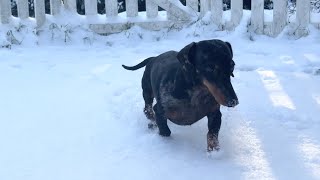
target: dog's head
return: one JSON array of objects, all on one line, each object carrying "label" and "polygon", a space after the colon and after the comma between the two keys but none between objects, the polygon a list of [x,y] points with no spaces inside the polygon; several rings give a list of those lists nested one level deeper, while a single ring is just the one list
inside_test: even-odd
[{"label": "dog's head", "polygon": [[201,83],[207,87],[210,92],[214,97],[219,104],[229,107],[235,107],[238,103],[238,99],[234,90],[232,86],[230,77],[233,76],[233,72],[235,64],[233,60],[233,53],[232,48],[230,43],[219,40],[205,40],[197,43],[193,42],[185,47],[179,52],[177,57],[180,62],[181,63],[187,79],[192,83],[195,84]]}]

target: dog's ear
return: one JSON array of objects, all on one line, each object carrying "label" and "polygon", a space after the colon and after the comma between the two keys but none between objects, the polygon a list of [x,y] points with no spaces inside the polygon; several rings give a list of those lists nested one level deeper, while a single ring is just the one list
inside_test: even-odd
[{"label": "dog's ear", "polygon": [[177,57],[180,63],[182,64],[183,68],[184,69],[188,71],[194,69],[193,61],[195,48],[196,43],[194,42],[191,43],[183,48],[178,54]]},{"label": "dog's ear", "polygon": [[[233,58],[233,52],[231,44],[229,42],[225,42],[229,48],[229,49],[231,53],[231,57]],[[233,69],[231,71],[231,76],[234,77],[233,70]],[[233,65],[232,68],[235,68],[234,67],[234,63]],[[231,62],[235,63],[233,61]]]},{"label": "dog's ear", "polygon": [[225,43],[226,43],[229,48],[229,49],[231,53],[232,58],[233,56],[233,52],[232,47],[230,43],[226,41]]},{"label": "dog's ear", "polygon": [[190,83],[195,83],[196,71],[196,70],[193,63],[194,59],[196,43],[194,42],[193,42],[186,46],[178,53],[177,58],[181,64],[184,71],[184,73],[188,81],[192,82]]}]

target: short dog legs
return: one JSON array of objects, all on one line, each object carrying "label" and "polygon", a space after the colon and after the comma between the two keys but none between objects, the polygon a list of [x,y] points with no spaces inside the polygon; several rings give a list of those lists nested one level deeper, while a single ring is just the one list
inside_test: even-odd
[{"label": "short dog legs", "polygon": [[210,152],[214,150],[218,151],[220,148],[218,138],[218,136],[221,124],[221,113],[219,109],[217,111],[213,112],[208,115],[207,114],[208,122],[208,128],[209,130],[207,134],[207,151]]},{"label": "short dog legs", "polygon": [[148,123],[148,127],[149,129],[153,129],[157,127],[156,121],[155,120],[155,116],[154,112],[152,108],[152,104],[145,104],[144,111],[144,112],[146,116],[151,122]]},{"label": "short dog legs", "polygon": [[152,108],[152,104],[146,104],[145,103],[144,112],[146,116],[149,120],[155,121],[155,117],[153,116],[155,116]]},{"label": "short dog legs", "polygon": [[144,88],[143,93],[143,97],[145,102],[144,113],[146,116],[151,122],[148,123],[148,128],[151,129],[155,128],[157,126],[155,120],[155,116],[154,112],[152,108],[153,100],[154,96],[153,98],[152,92],[150,92],[150,88]]},{"label": "short dog legs", "polygon": [[155,115],[156,123],[159,129],[159,134],[162,136],[170,136],[171,132],[167,124],[167,119],[165,118],[163,108],[158,103],[156,104],[155,104],[153,108],[155,113]]}]

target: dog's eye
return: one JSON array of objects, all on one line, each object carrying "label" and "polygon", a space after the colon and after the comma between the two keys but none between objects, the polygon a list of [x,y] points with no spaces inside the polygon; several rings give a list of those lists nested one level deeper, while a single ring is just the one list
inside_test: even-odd
[{"label": "dog's eye", "polygon": [[215,70],[211,67],[207,67],[206,70],[208,72],[213,72]]},{"label": "dog's eye", "polygon": [[209,66],[211,67],[207,67],[206,70],[208,72],[212,72],[210,73],[217,72],[218,71],[218,67],[216,66]]}]

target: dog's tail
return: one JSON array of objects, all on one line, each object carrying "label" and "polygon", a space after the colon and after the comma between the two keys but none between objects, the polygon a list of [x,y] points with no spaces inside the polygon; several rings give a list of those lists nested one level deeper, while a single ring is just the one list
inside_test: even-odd
[{"label": "dog's tail", "polygon": [[134,66],[129,66],[123,65],[121,66],[127,70],[132,70],[133,71],[141,68],[147,65],[153,57],[152,57],[145,59],[145,60],[138,64]]}]

